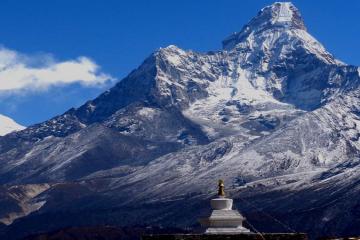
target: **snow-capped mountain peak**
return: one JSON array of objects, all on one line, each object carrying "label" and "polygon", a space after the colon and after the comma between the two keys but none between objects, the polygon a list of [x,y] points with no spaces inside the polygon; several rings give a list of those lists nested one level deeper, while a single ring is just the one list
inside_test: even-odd
[{"label": "snow-capped mountain peak", "polygon": [[271,5],[267,6],[260,10],[257,16],[256,16],[249,22],[248,26],[258,27],[262,27],[267,24],[279,27],[291,27],[306,30],[304,23],[299,10],[290,2],[276,2]]},{"label": "snow-capped mountain peak", "polygon": [[11,132],[21,130],[25,128],[25,127],[20,125],[17,123],[12,119],[6,116],[0,114],[0,136],[3,136]]},{"label": "snow-capped mountain peak", "polygon": [[261,33],[270,29],[271,31],[278,30],[285,31],[283,30],[295,29],[307,31],[300,13],[298,9],[290,2],[277,2],[273,4],[263,8],[248,24],[244,26],[240,32],[236,32],[226,38],[223,42],[223,49],[230,50],[240,42],[251,35],[257,35]]},{"label": "snow-capped mountain peak", "polygon": [[[264,8],[260,12],[245,25],[240,32],[235,32],[223,40],[223,49],[229,51],[234,51],[260,57],[265,56],[270,59],[275,58],[280,59],[284,56],[292,52],[297,53],[304,50],[308,53],[313,54],[322,61],[328,64],[344,64],[337,60],[328,52],[326,50],[321,43],[308,33],[299,10],[290,2],[277,2]],[[273,52],[270,54],[275,56],[269,56],[269,52]]]}]

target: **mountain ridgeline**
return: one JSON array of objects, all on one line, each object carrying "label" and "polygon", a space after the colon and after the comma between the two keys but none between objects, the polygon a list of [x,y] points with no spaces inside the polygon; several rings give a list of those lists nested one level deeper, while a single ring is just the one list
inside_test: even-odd
[{"label": "mountain ridgeline", "polygon": [[214,195],[217,179],[224,179],[229,193],[237,207],[259,231],[290,231],[309,232],[311,236],[360,234],[360,202],[359,198],[360,154],[360,77],[358,68],[339,61],[308,33],[299,11],[292,3],[282,2],[265,7],[239,31],[224,39],[222,50],[203,53],[183,50],[173,45],[160,49],[152,54],[136,69],[112,88],[77,109],[71,109],[62,115],[0,138],[0,182],[3,186],[0,195],[0,222],[7,225],[0,228],[4,235],[16,238],[32,233],[72,226],[109,224],[122,226],[143,225],[178,227],[196,227],[197,218],[208,210],[208,200]]}]

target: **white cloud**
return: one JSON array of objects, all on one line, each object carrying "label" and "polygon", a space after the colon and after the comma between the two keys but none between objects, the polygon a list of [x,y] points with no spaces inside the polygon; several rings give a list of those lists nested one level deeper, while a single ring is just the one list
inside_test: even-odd
[{"label": "white cloud", "polygon": [[78,57],[77,59],[65,61],[57,61],[50,55],[45,54],[34,56],[28,56],[12,50],[0,46],[0,91],[33,90],[40,90],[48,88],[50,86],[75,83],[79,83],[87,86],[92,85],[101,85],[108,81],[113,79],[111,76],[100,71],[100,67],[90,59],[86,57]]}]

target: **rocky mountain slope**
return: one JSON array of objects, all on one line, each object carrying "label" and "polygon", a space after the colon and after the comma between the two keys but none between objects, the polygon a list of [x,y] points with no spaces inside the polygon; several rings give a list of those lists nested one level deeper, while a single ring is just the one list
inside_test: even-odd
[{"label": "rocky mountain slope", "polygon": [[19,229],[24,234],[70,226],[103,224],[130,225],[142,224],[181,227],[196,226],[196,219],[208,210],[208,199],[214,196],[217,178],[224,179],[237,206],[260,231],[307,231],[313,236],[328,235],[360,234],[356,226],[360,218],[358,214],[358,168],[360,144],[359,73],[358,68],[338,61],[315,39],[308,33],[298,9],[292,3],[275,3],[262,9],[240,32],[232,34],[223,41],[223,50],[204,53],[183,50],[173,45],[159,50],[152,54],[134,71],[112,88],[95,99],[50,120],[0,138],[0,182],[3,186],[1,204],[13,187],[48,186],[44,190],[28,196],[23,200],[10,200],[18,209],[25,201],[34,211],[5,210],[0,216],[0,221],[8,225],[3,231],[6,236],[19,237]]}]

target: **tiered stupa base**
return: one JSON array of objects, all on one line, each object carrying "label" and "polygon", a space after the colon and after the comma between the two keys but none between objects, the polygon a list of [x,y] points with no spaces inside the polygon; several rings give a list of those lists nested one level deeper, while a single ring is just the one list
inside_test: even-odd
[{"label": "tiered stupa base", "polygon": [[249,233],[250,230],[242,226],[243,222],[246,219],[236,210],[232,210],[233,199],[231,199],[219,196],[219,197],[211,200],[211,206],[213,210],[209,218],[201,219],[200,220],[201,225],[207,228],[204,234],[228,234]]},{"label": "tiered stupa base", "polygon": [[238,227],[236,228],[208,228],[205,233],[206,234],[221,234],[230,235],[242,233],[250,233],[249,229],[247,229],[243,227]]},{"label": "tiered stupa base", "polygon": [[244,218],[238,211],[234,210],[214,210],[209,218],[202,221],[203,225],[208,227],[205,233],[208,234],[229,234],[246,233],[250,232],[250,230],[242,226],[242,224],[244,220]]}]

